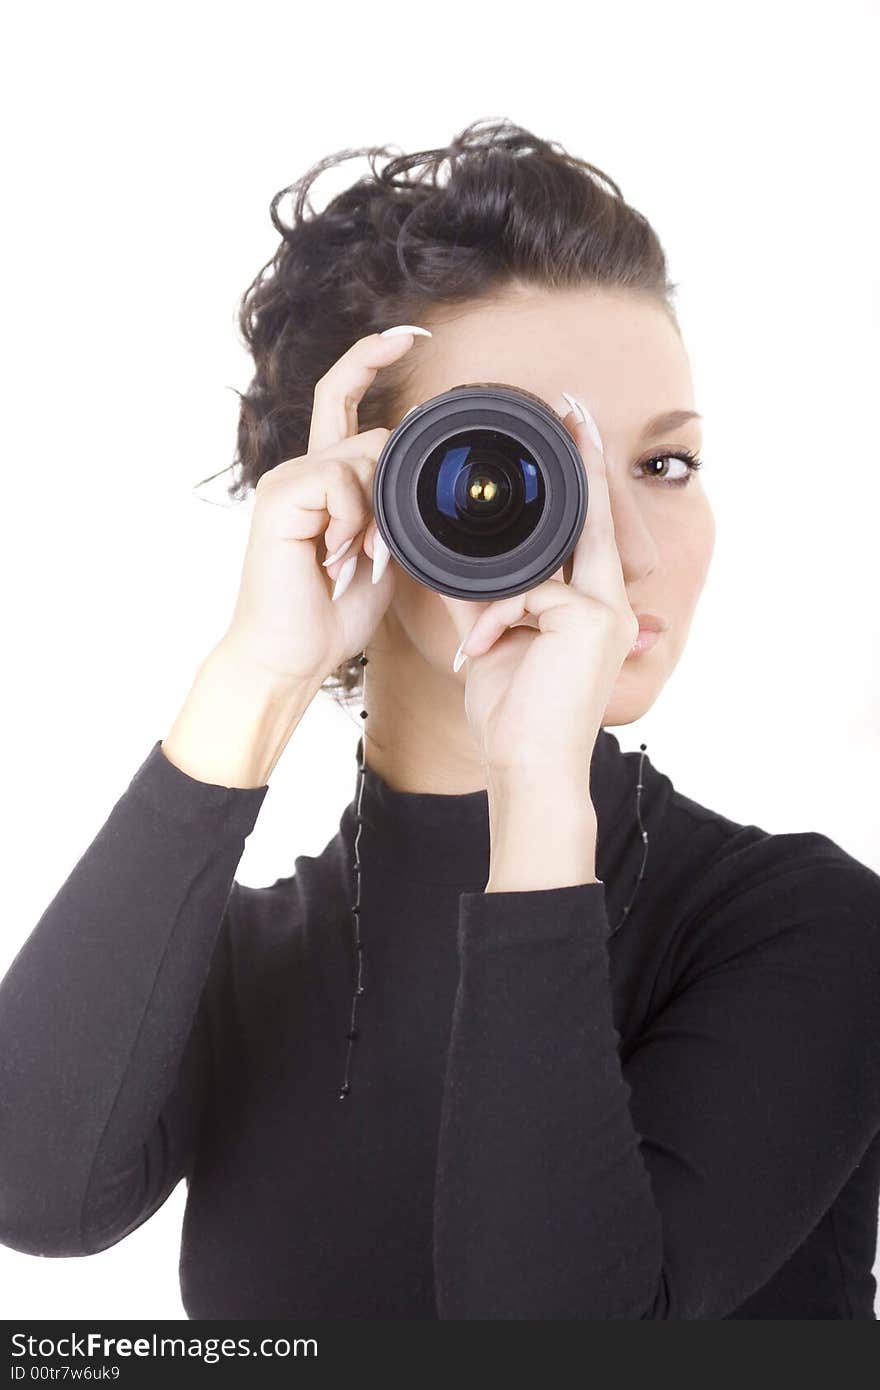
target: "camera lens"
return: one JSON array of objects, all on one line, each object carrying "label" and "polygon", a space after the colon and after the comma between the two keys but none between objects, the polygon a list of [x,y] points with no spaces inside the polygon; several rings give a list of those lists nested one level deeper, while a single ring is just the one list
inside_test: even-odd
[{"label": "camera lens", "polygon": [[460,431],[438,443],[429,453],[419,473],[416,491],[418,510],[424,525],[441,545],[456,554],[470,558],[493,557],[515,550],[535,529],[544,511],[545,495],[543,474],[533,454],[511,432],[477,428]]},{"label": "camera lens", "polygon": [[418,404],[404,416],[385,441],[373,478],[373,507],[379,531],[397,563],[417,581],[449,597],[489,601],[533,588],[563,564],[581,532],[588,504],[586,471],[573,437],[547,402],[522,388],[498,382],[464,383]]}]

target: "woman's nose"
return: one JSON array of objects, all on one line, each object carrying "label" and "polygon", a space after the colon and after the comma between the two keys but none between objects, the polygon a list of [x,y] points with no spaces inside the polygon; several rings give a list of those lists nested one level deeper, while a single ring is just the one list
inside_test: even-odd
[{"label": "woman's nose", "polygon": [[624,480],[614,480],[610,463],[606,475],[616,543],[624,579],[629,584],[650,574],[657,564],[659,548],[648,519],[633,492]]}]

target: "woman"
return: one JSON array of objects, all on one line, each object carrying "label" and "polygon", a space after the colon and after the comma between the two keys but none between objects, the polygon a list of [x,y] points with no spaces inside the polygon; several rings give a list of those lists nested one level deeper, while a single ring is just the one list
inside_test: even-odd
[{"label": "woman", "polygon": [[[713,517],[700,480],[700,421],[658,237],[605,175],[517,126],[474,124],[445,149],[396,158],[307,217],[301,180],[295,213],[276,255],[246,293],[241,319],[257,368],[240,414],[242,486],[257,492],[238,598],[225,638],[206,657],[170,735],[155,745],[0,984],[0,1239],[22,1252],[61,1256],[102,1251],[136,1229],[188,1178],[179,1279],[190,1318],[606,1319],[873,1318],[880,1114],[879,878],[821,833],[771,834],[697,805],[607,731],[649,710],[680,657],[713,550]],[[588,518],[569,562],[529,593],[487,604],[447,599],[389,562],[370,511],[372,473],[389,432],[413,406],[461,383],[510,383],[558,409],[589,471]],[[280,755],[319,688],[356,696],[365,675],[357,792],[322,854],[296,858],[294,875],[254,891],[233,878]]]}]

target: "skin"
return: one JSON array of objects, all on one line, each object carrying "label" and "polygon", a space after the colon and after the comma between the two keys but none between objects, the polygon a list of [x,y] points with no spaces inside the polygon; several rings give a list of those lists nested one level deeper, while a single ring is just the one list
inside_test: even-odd
[{"label": "skin", "polygon": [[[624,659],[601,720],[603,727],[630,724],[650,709],[680,659],[713,553],[716,526],[699,471],[681,489],[636,467],[647,455],[680,448],[702,451],[701,422],[695,419],[650,439],[640,437],[649,418],[672,409],[696,409],[689,359],[674,324],[659,304],[631,292],[584,289],[550,291],[515,284],[493,299],[424,323],[434,337],[420,338],[410,360],[410,385],[395,425],[412,406],[462,383],[496,381],[526,388],[564,416],[569,408],[563,390],[585,404],[601,433],[615,540],[630,608],[665,616],[670,625],[650,651]],[[395,790],[460,794],[487,787],[487,774],[463,705],[467,663],[455,674],[451,665],[462,636],[489,605],[452,599],[426,588],[397,566],[393,597],[367,648],[365,759]],[[669,477],[681,477],[686,465],[672,458],[664,464]],[[562,571],[566,582],[571,578],[571,557]]]}]

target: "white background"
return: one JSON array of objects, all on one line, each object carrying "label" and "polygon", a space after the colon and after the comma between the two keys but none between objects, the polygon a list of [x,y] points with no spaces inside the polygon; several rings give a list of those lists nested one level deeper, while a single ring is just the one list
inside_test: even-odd
[{"label": "white background", "polygon": [[[819,830],[880,871],[877,596],[878,435],[876,109],[867,104],[878,62],[876,11],[864,3],[631,4],[544,5],[511,23],[486,6],[259,4],[21,5],[4,33],[3,407],[3,531],[6,905],[0,930],[1,974],[158,738],[166,736],[200,662],[226,629],[237,589],[249,511],[198,501],[193,484],[232,462],[237,404],[251,367],[234,325],[238,297],[277,245],[268,202],[315,160],[344,147],[387,143],[410,150],[442,145],[475,118],[504,115],[604,168],[658,230],[667,252],[705,429],[703,481],[716,512],[717,550],[685,656],[664,692],[642,722],[615,731],[625,751],[646,740],[652,760],[684,793],[733,818],[775,831]],[[176,1270],[186,1184],[180,1184],[163,1209],[115,1248],[86,1259],[41,1259],[0,1247],[2,1317],[183,1318]],[[354,791],[357,721],[319,695],[284,754],[236,877],[254,886],[291,872],[295,854],[321,851]],[[356,160],[324,184],[324,197],[367,170]]]}]

